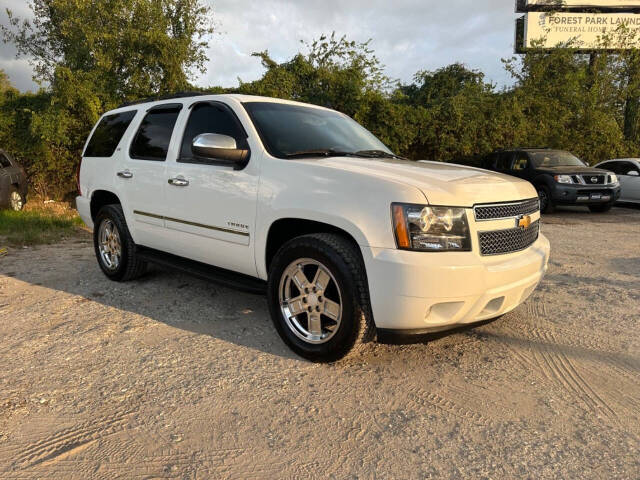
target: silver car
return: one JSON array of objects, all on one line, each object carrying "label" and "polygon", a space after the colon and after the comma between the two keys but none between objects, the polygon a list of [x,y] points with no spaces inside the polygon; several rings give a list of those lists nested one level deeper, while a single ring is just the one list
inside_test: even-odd
[{"label": "silver car", "polygon": [[621,188],[621,195],[618,202],[624,202],[640,204],[640,159],[615,159],[602,162],[596,165],[596,167],[611,171],[615,173],[619,180]]}]

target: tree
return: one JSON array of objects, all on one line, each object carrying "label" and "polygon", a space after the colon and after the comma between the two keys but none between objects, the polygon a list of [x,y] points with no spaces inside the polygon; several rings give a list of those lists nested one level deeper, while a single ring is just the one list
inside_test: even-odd
[{"label": "tree", "polygon": [[34,14],[33,21],[16,18],[8,8],[10,27],[1,27],[5,41],[15,43],[19,54],[31,58],[34,64],[37,80],[53,84],[57,79],[56,73],[60,68],[72,73],[83,72],[103,96],[120,101],[141,96],[175,91],[187,87],[190,74],[204,69],[206,36],[213,31],[210,17],[211,11],[201,0],[31,0],[31,8]]},{"label": "tree", "polygon": [[260,59],[266,71],[262,79],[249,83],[241,82],[238,92],[278,97],[312,103],[336,109],[353,116],[359,109],[366,98],[368,92],[382,90],[388,83],[388,79],[383,74],[382,66],[369,47],[369,42],[359,43],[332,34],[328,36],[323,36],[309,44],[303,44],[308,52],[296,54],[289,62],[278,63],[270,57],[268,51],[259,52],[252,54]]},{"label": "tree", "polygon": [[[101,114],[125,101],[142,97],[170,93],[188,88],[190,76],[204,69],[206,38],[212,31],[210,9],[200,0],[30,0],[34,20],[24,20],[16,17],[8,10],[10,22],[9,27],[1,27],[4,40],[15,44],[19,55],[26,56],[34,63],[36,80],[48,84],[47,90],[34,95],[15,98],[4,104],[18,110],[5,109],[3,114],[12,118],[8,123],[23,128],[14,137],[23,141],[14,144],[12,152],[24,162],[31,177],[41,186],[40,194],[62,196],[73,189],[73,178],[86,137]],[[25,159],[26,153],[34,156]]]}]

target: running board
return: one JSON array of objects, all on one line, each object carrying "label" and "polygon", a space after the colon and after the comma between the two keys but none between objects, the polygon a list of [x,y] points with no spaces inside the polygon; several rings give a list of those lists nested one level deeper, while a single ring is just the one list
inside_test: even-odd
[{"label": "running board", "polygon": [[257,278],[220,268],[153,249],[142,247],[137,247],[137,253],[140,258],[145,261],[166,267],[172,268],[197,277],[225,286],[249,293],[266,295],[267,283]]}]

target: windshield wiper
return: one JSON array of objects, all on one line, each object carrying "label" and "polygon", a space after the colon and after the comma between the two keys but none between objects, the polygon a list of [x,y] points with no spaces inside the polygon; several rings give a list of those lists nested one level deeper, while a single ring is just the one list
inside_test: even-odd
[{"label": "windshield wiper", "polygon": [[306,150],[294,152],[285,155],[286,158],[293,158],[316,157],[323,157],[346,156],[352,156],[355,154],[352,152],[340,151],[333,149],[320,149],[316,150]]},{"label": "windshield wiper", "polygon": [[355,152],[355,155],[366,157],[377,158],[392,158],[404,160],[408,160],[406,158],[392,153],[381,150],[363,150]]}]

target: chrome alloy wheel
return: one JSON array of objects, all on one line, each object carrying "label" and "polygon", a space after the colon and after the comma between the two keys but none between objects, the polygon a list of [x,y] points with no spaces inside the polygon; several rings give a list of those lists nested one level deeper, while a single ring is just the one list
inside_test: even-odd
[{"label": "chrome alloy wheel", "polygon": [[98,236],[98,244],[100,256],[103,264],[108,270],[113,271],[117,270],[121,261],[122,251],[120,237],[119,233],[114,223],[109,219],[104,219],[100,225]]},{"label": "chrome alloy wheel", "polygon": [[22,210],[23,206],[23,199],[19,192],[15,191],[12,191],[10,197],[10,204],[12,209],[16,211],[18,211]]},{"label": "chrome alloy wheel", "polygon": [[306,258],[293,261],[283,272],[279,286],[279,299],[282,313],[286,324],[295,335],[307,343],[320,344],[327,342],[335,335],[339,328],[342,316],[342,299],[339,287],[331,272],[321,263],[316,260]]}]

